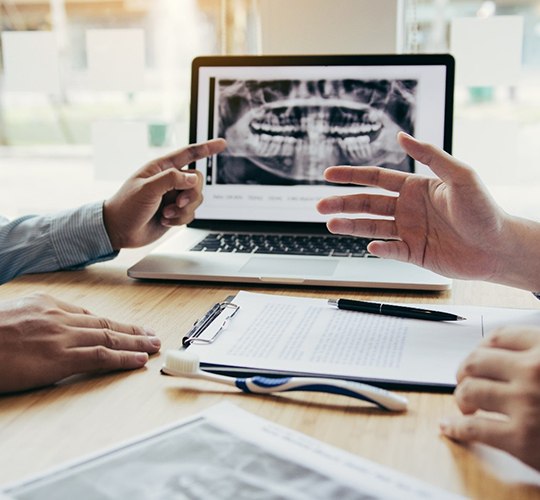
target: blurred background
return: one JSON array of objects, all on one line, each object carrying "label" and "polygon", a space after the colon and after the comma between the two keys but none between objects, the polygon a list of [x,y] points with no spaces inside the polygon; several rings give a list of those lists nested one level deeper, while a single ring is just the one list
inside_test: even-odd
[{"label": "blurred background", "polygon": [[476,168],[496,198],[510,212],[534,218],[539,216],[540,170],[540,0],[475,1],[471,0],[107,0],[0,0],[0,213],[9,217],[60,210],[111,195],[126,176],[148,160],[188,143],[190,64],[196,55],[223,54],[344,53],[453,53],[457,70],[453,153]]}]

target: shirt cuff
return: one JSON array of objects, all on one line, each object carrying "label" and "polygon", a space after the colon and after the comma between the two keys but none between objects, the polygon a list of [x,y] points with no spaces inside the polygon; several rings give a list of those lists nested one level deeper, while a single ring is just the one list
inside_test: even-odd
[{"label": "shirt cuff", "polygon": [[52,219],[51,228],[51,241],[61,269],[71,269],[78,268],[98,262],[112,259],[119,253],[114,251],[104,225],[103,216],[103,202],[85,205],[77,209],[60,213]]}]

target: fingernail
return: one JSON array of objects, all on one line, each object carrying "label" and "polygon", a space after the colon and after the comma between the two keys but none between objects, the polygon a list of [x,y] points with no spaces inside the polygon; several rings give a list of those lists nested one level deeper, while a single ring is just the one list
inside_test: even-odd
[{"label": "fingernail", "polygon": [[326,204],[327,214],[330,210],[330,213],[334,213],[339,212],[342,210],[343,206],[343,199],[337,196],[331,196],[329,197],[328,197],[324,200]]},{"label": "fingernail", "polygon": [[166,218],[171,218],[175,217],[176,213],[176,210],[172,207],[168,207],[163,210],[163,216]]},{"label": "fingernail", "polygon": [[193,185],[197,183],[197,176],[193,174],[186,174],[185,177],[187,183],[191,185]]},{"label": "fingernail", "polygon": [[439,421],[439,427],[442,433],[446,433],[447,429],[448,431],[449,424],[449,420],[445,418]]},{"label": "fingernail", "polygon": [[146,327],[143,328],[146,335],[151,336],[156,336],[156,332],[152,328]]},{"label": "fingernail", "polygon": [[183,208],[189,204],[190,202],[190,198],[186,196],[183,196],[178,200],[177,205],[179,208]]},{"label": "fingernail", "polygon": [[150,341],[155,347],[159,347],[161,346],[161,342],[159,338],[157,337],[152,337],[151,339],[150,337]]},{"label": "fingernail", "polygon": [[135,356],[136,361],[142,364],[144,364],[148,361],[149,357],[147,353],[137,353]]}]

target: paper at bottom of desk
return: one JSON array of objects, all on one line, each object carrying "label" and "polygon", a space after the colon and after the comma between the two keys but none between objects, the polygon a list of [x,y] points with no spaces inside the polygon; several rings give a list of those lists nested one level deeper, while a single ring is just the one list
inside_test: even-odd
[{"label": "paper at bottom of desk", "polygon": [[199,498],[223,499],[240,498],[320,499],[339,498],[343,500],[366,499],[426,499],[449,500],[461,498],[400,473],[337,449],[304,435],[255,416],[229,404],[223,403],[189,419],[158,430],[153,433],[44,473],[40,476],[0,489],[0,498],[10,500],[97,498],[144,500],[148,499]]},{"label": "paper at bottom of desk", "polygon": [[[511,324],[540,324],[540,310],[529,310],[422,304],[416,306],[426,309],[444,310],[466,317],[466,321],[439,322],[401,318],[341,310],[328,305],[326,299],[320,299],[253,293],[241,291],[232,301],[239,306],[238,312],[210,345],[190,345],[189,351],[199,354],[202,368],[210,371],[249,374],[323,376],[378,383],[384,385],[450,388],[455,387],[455,376],[460,363],[488,333],[496,327]],[[223,317],[218,317],[204,334],[212,337],[223,323]]]}]

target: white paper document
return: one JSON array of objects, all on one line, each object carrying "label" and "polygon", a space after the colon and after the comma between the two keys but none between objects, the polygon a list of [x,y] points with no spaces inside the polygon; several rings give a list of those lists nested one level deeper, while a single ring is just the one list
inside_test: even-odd
[{"label": "white paper document", "polygon": [[201,333],[200,339],[216,337],[210,344],[193,344],[187,349],[198,354],[203,368],[213,371],[232,371],[250,373],[313,375],[404,385],[454,387],[456,371],[460,363],[485,335],[498,326],[509,324],[540,324],[540,310],[525,310],[443,305],[418,305],[424,309],[442,310],[466,317],[465,321],[428,321],[341,310],[328,305],[327,299],[317,299],[253,293],[242,291],[232,300],[240,309],[223,327],[224,320],[230,313],[226,310]]},{"label": "white paper document", "polygon": [[462,498],[403,474],[325,444],[307,436],[272,423],[229,404],[223,403],[195,416],[111,449],[63,466],[26,481],[0,488],[0,499],[33,500],[41,499],[70,500],[79,498],[147,500],[168,499],[208,499],[219,500],[266,499],[312,500],[323,499],[358,500],[397,499],[429,499],[446,500]]}]

